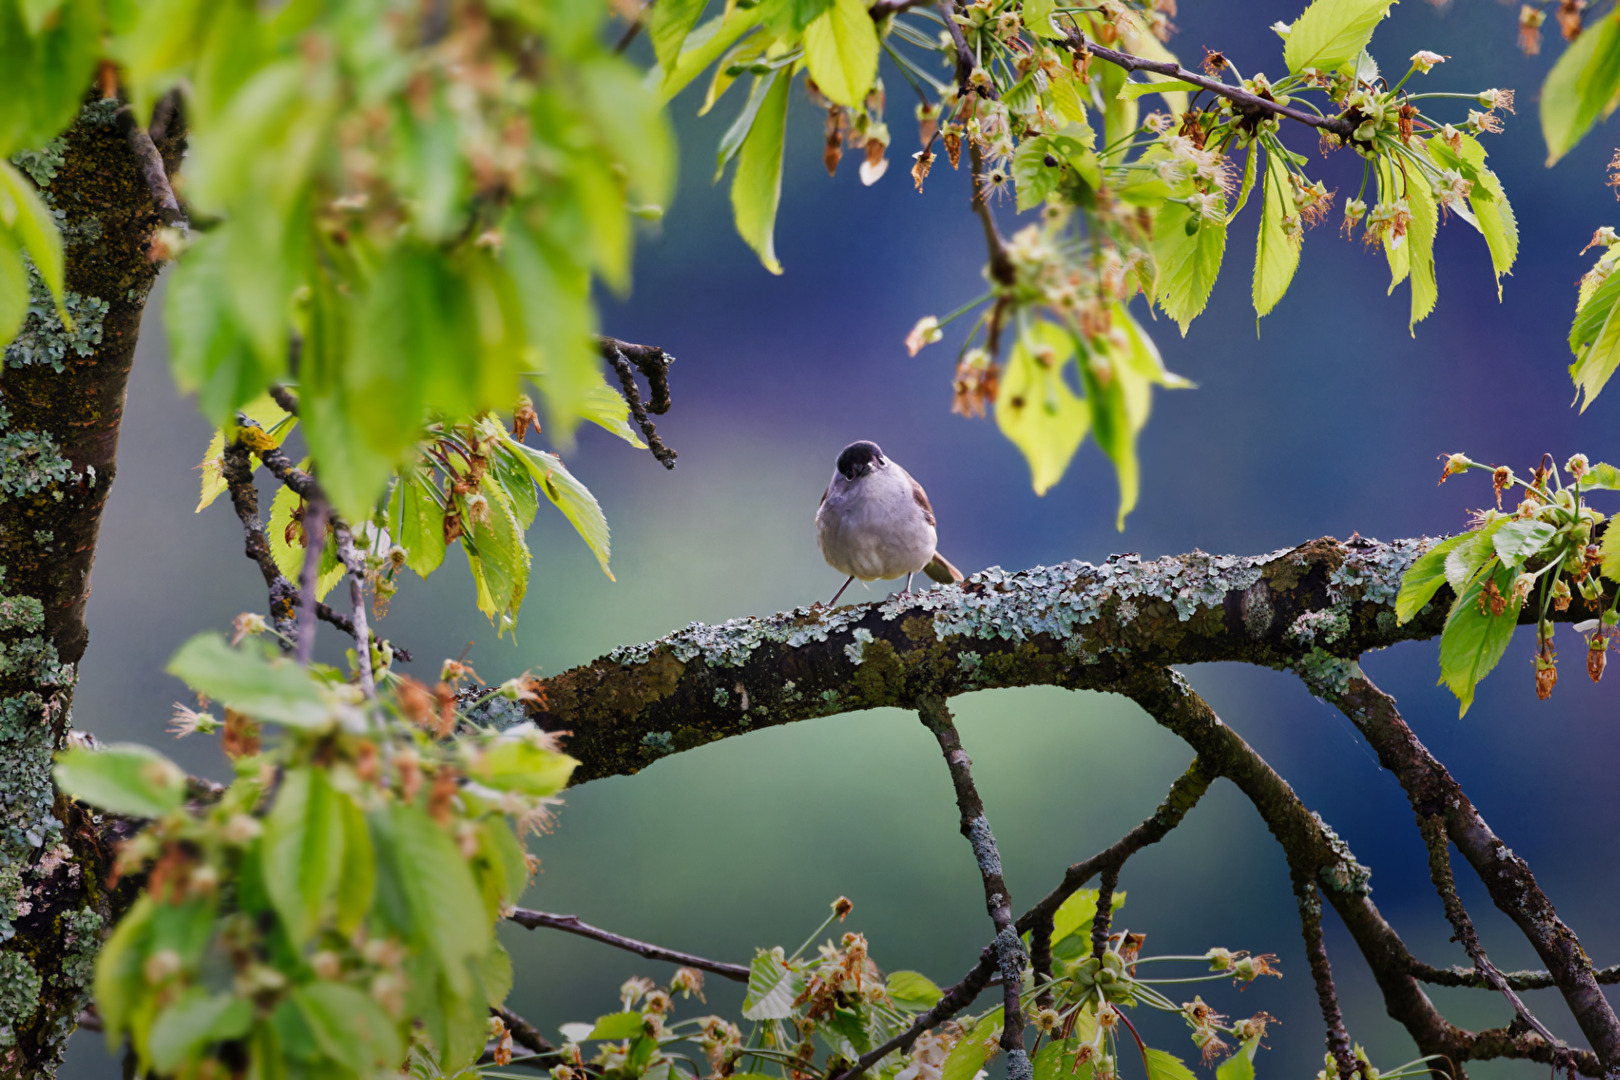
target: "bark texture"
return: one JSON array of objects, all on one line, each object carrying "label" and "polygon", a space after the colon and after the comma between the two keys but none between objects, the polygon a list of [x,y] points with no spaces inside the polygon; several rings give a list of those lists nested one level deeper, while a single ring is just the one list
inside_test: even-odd
[{"label": "bark texture", "polygon": [[[99,525],[114,476],[126,386],[144,306],[158,269],[147,253],[158,218],[113,101],[91,100],[73,126],[51,144],[17,159],[41,190],[66,241],[66,307],[73,325],[64,325],[37,279],[29,317],[0,368],[0,781],[0,1070],[11,1078],[52,1076],[86,996],[101,932],[115,912],[103,884],[110,854],[108,830],[54,793],[50,776],[51,754],[63,745],[71,726],[72,694],[88,638],[85,617]],[[171,135],[161,147],[173,156],[178,142]]]}]

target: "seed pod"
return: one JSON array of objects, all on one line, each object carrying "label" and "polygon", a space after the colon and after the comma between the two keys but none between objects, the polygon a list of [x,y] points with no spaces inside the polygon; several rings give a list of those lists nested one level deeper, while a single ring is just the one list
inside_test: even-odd
[{"label": "seed pod", "polygon": [[1606,663],[1607,639],[1600,631],[1595,633],[1591,636],[1587,658],[1587,672],[1594,683],[1600,682]]}]

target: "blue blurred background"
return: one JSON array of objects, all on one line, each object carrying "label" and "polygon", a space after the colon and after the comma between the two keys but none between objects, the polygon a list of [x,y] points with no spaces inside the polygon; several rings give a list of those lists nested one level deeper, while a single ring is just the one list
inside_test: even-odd
[{"label": "blue blurred background", "polygon": [[[1143,496],[1123,535],[1115,532],[1113,473],[1088,441],[1061,485],[1037,499],[1019,454],[990,423],[949,415],[953,338],[908,359],[901,341],[919,315],[944,313],[981,290],[982,238],[967,209],[967,178],[940,164],[920,196],[906,175],[914,140],[907,87],[889,70],[893,168],[875,188],[862,188],[851,159],[833,180],[820,167],[820,117],[795,93],[777,248],[787,273],[769,276],[732,232],[725,188],[710,186],[714,148],[740,97],[698,120],[693,91],[676,103],[683,148],[681,189],[666,219],[640,244],[633,297],[605,299],[604,330],[672,351],[675,407],[658,425],[682,457],[674,474],[601,432],[584,431],[568,460],[599,497],[614,528],[613,584],[561,519],[543,515],[532,537],[536,569],[517,636],[501,642],[474,608],[464,562],[402,590],[381,629],[416,652],[418,675],[465,649],[485,677],[552,672],[697,620],[714,621],[826,599],[841,579],[818,558],[810,519],[839,447],[871,437],[927,485],[939,518],[941,549],[965,571],[1139,552],[1260,552],[1327,534],[1390,538],[1455,531],[1490,492],[1479,480],[1435,486],[1439,454],[1457,451],[1526,469],[1545,452],[1611,459],[1620,390],[1573,411],[1564,339],[1590,233],[1620,216],[1603,176],[1615,135],[1602,126],[1552,172],[1545,169],[1534,94],[1552,56],[1525,59],[1514,47],[1514,9],[1480,1],[1443,8],[1408,0],[1377,33],[1373,52],[1392,70],[1420,47],[1451,55],[1422,89],[1518,88],[1520,115],[1486,143],[1519,217],[1522,254],[1498,304],[1483,240],[1457,219],[1440,230],[1438,310],[1409,337],[1406,288],[1387,298],[1384,258],[1336,235],[1337,216],[1307,236],[1298,280],[1257,332],[1249,297],[1255,214],[1239,219],[1211,305],[1185,339],[1163,318],[1150,327],[1169,365],[1199,388],[1159,396],[1142,440]],[[525,902],[677,948],[744,963],[756,946],[796,945],[844,893],[880,964],[954,982],[989,936],[977,882],[932,739],[910,715],[882,710],[759,732],[571,792],[553,834],[534,843],[545,864]],[[143,332],[90,607],[92,642],[78,693],[77,724],[103,737],[161,743],[190,769],[221,774],[216,746],[164,736],[169,704],[184,692],[161,668],[182,640],[266,602],[227,506],[192,515],[207,426],[173,391],[156,314]],[[1579,639],[1564,630],[1565,676],[1550,703],[1533,698],[1530,641],[1519,639],[1465,721],[1436,679],[1435,643],[1411,644],[1363,661],[1539,880],[1599,965],[1619,960],[1615,692],[1581,676]],[[1034,688],[968,696],[956,704],[1019,908],[1047,890],[1067,863],[1097,850],[1151,811],[1191,753],[1125,701]],[[1178,832],[1128,865],[1123,923],[1148,933],[1148,952],[1200,952],[1213,945],[1279,953],[1285,978],[1238,991],[1201,987],[1218,1009],[1277,1015],[1261,1076],[1310,1076],[1321,1066],[1322,1036],[1281,855],[1236,789],[1221,781]],[[1286,675],[1237,666],[1190,669],[1192,682],[1372,867],[1376,901],[1423,959],[1464,963],[1431,890],[1406,799],[1346,721]],[[511,1005],[546,1029],[612,1010],[623,978],[672,970],[562,934],[510,932],[519,977]],[[1298,15],[1297,2],[1184,3],[1171,47],[1191,64],[1204,46],[1224,50],[1244,72],[1282,72],[1279,43],[1265,26]],[[1329,917],[1329,943],[1351,1032],[1385,1068],[1412,1057],[1350,941]],[[1462,868],[1460,887],[1499,967],[1537,966],[1533,954]],[[1434,991],[1455,1022],[1482,1027],[1511,1019],[1500,998],[1475,991]],[[1314,135],[1283,133],[1343,201],[1360,183],[1357,158],[1317,158]],[[64,1077],[115,1077],[99,1035],[79,1034]],[[1555,993],[1528,997],[1556,1033],[1579,1040]],[[1147,1020],[1162,1046],[1194,1058],[1179,1020]],[[741,994],[711,979],[709,1008],[734,1011]],[[1540,1065],[1475,1066],[1477,1076],[1531,1075]]]}]

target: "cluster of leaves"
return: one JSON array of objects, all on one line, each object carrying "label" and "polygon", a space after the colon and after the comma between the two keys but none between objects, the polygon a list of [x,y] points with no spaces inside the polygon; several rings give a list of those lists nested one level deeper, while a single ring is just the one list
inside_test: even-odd
[{"label": "cluster of leaves", "polygon": [[[1440,652],[1441,680],[1459,699],[1461,716],[1471,707],[1477,685],[1503,657],[1525,603],[1537,604],[1535,682],[1539,698],[1549,697],[1558,679],[1550,611],[1567,611],[1576,593],[1593,608],[1609,603],[1597,619],[1575,625],[1586,637],[1587,672],[1597,682],[1604,672],[1608,642],[1620,632],[1620,532],[1606,526],[1606,515],[1586,505],[1586,493],[1620,491],[1620,470],[1577,454],[1564,464],[1569,482],[1548,457],[1525,479],[1506,466],[1489,466],[1455,453],[1446,458],[1441,480],[1473,469],[1491,472],[1497,505],[1478,512],[1470,529],[1435,545],[1407,571],[1396,600],[1396,618],[1404,624],[1422,611],[1442,585],[1449,585],[1455,596],[1443,629]],[[1502,496],[1518,488],[1521,502],[1511,511],[1502,511]]]},{"label": "cluster of leaves", "polygon": [[[264,5],[242,0],[99,4],[90,0],[0,2],[0,68],[17,73],[0,126],[0,155],[43,143],[68,125],[103,60],[140,118],[167,92],[181,95],[190,149],[179,189],[198,231],[165,237],[162,247],[181,256],[167,299],[175,375],[221,424],[275,382],[297,377],[303,402],[304,434],[335,506],[350,520],[363,520],[430,418],[461,422],[516,399],[523,379],[535,385],[553,435],[565,440],[578,422],[622,423],[624,402],[603,380],[594,343],[593,276],[620,290],[628,286],[634,212],[655,216],[673,188],[673,139],[657,98],[602,41],[604,6],[594,0],[461,0],[441,6],[386,0]],[[0,338],[9,339],[26,295],[15,246],[22,241],[52,287],[60,290],[59,240],[17,173],[0,167]],[[288,355],[295,340],[303,343],[295,372]]]},{"label": "cluster of leaves", "polygon": [[[920,189],[942,146],[953,167],[968,153],[980,204],[1014,192],[1016,209],[1043,212],[991,255],[988,293],[945,318],[922,319],[907,342],[912,352],[941,337],[946,322],[979,312],[957,358],[955,411],[981,416],[993,401],[999,426],[1027,457],[1037,493],[1058,481],[1088,430],[1114,465],[1121,489],[1120,524],[1138,499],[1137,435],[1149,416],[1152,388],[1189,385],[1167,370],[1127,304],[1139,292],[1185,329],[1206,305],[1223,261],[1228,226],[1258,187],[1261,220],[1251,289],[1257,316],[1273,310],[1297,270],[1304,230],[1327,216],[1334,196],[1302,171],[1307,159],[1284,146],[1277,116],[1156,73],[1141,82],[1087,51],[1087,40],[1157,61],[1174,60],[1160,40],[1169,28],[1161,4],[1110,2],[1097,7],[1063,7],[1050,0],[977,0],[937,14],[920,5],[882,5],[863,18],[855,0],[772,0],[732,5],[699,26],[704,0],[655,6],[647,16],[665,95],[674,94],[713,64],[705,111],[745,72],[754,73],[753,89],[720,145],[719,165],[738,159],[731,190],[738,229],[771,270],[778,270],[771,230],[779,198],[787,84],[803,69],[814,100],[827,107],[828,168],[836,168],[842,139],[864,148],[863,180],[876,180],[890,140],[877,64],[880,48],[917,93],[921,142],[912,175]],[[1208,73],[1261,98],[1343,120],[1353,135],[1324,135],[1324,148],[1347,144],[1364,159],[1362,191],[1346,204],[1345,232],[1365,220],[1365,241],[1386,251],[1393,287],[1411,282],[1410,323],[1426,318],[1437,300],[1432,246],[1444,211],[1454,212],[1483,234],[1498,281],[1513,266],[1518,244],[1516,219],[1475,135],[1501,129],[1498,109],[1512,109],[1512,93],[1414,94],[1403,89],[1413,73],[1428,71],[1443,58],[1423,52],[1391,87],[1365,49],[1390,5],[1386,0],[1318,1],[1290,26],[1280,24],[1287,75],[1241,77],[1229,56],[1210,55]],[[1455,124],[1428,114],[1427,98],[1476,102]],[[1141,118],[1139,98],[1157,94],[1171,111]],[[1004,370],[1000,355],[1007,336],[1013,339]],[[962,77],[937,78],[940,64]]]},{"label": "cluster of leaves", "polygon": [[[118,873],[145,876],[144,890],[104,946],[96,966],[94,997],[111,1044],[129,1040],[143,1075],[360,1078],[396,1071],[409,1053],[449,1076],[476,1060],[486,1045],[489,1005],[501,1003],[511,986],[511,964],[492,927],[528,883],[533,868],[519,834],[540,820],[576,764],[528,725],[499,732],[476,728],[456,713],[453,693],[438,704],[420,685],[389,677],[380,700],[367,700],[337,671],[272,657],[256,637],[235,649],[218,636],[202,635],[181,648],[168,669],[224,710],[224,719],[182,708],[181,731],[219,732],[236,777],[216,800],[187,804],[187,778],[169,759],[145,747],[76,748],[60,755],[55,775],[61,789],[104,811],[152,820],[119,854]],[[273,746],[262,746],[265,724],[281,732]]]},{"label": "cluster of leaves", "polygon": [[[538,427],[538,416],[526,398],[518,404],[510,430],[492,413],[460,423],[438,422],[427,425],[407,462],[370,515],[353,526],[356,544],[366,563],[365,579],[379,615],[385,614],[403,567],[425,578],[441,565],[448,545],[460,541],[475,582],[477,605],[503,632],[515,625],[532,566],[526,531],[536,518],[541,495],[563,513],[590,548],[609,577],[610,533],[604,514],[591,492],[566,469],[558,455],[529,446],[524,438]],[[199,512],[227,490],[223,475],[225,441],[246,435],[270,446],[280,446],[299,422],[266,394],[240,411],[240,423],[216,432],[201,463],[202,483]],[[285,578],[299,582],[309,543],[304,496],[283,484],[273,498],[267,534],[271,554]],[[318,562],[317,597],[323,599],[347,572],[337,553],[333,531],[327,529]],[[645,446],[626,422],[624,400],[605,386],[601,391],[618,403],[604,402],[603,424],[637,447]]]},{"label": "cluster of leaves", "polygon": [[[930,979],[914,970],[882,973],[872,961],[864,935],[848,932],[807,952],[830,924],[850,912],[849,900],[839,899],[827,921],[791,956],[780,948],[759,951],[752,963],[741,1018],[753,1025],[746,1038],[739,1026],[714,1015],[676,1022],[669,1018],[675,993],[701,990],[700,973],[683,968],[666,991],[645,979],[632,979],[621,989],[623,1010],[587,1023],[562,1025],[565,1080],[575,1080],[582,1072],[621,1079],[665,1080],[679,1066],[702,1076],[692,1059],[674,1051],[682,1043],[695,1046],[711,1065],[710,1076],[768,1080],[838,1076],[871,1051],[910,1029],[944,995]],[[1125,1010],[1142,1006],[1184,1017],[1205,1065],[1233,1054],[1218,1070],[1219,1080],[1252,1080],[1254,1058],[1271,1018],[1262,1012],[1246,1020],[1230,1021],[1199,999],[1177,1005],[1157,986],[1229,979],[1242,985],[1275,971],[1270,958],[1216,948],[1201,956],[1140,957],[1143,934],[1114,934],[1100,955],[1093,955],[1091,935],[1098,899],[1096,890],[1083,890],[1070,897],[1055,914],[1053,938],[1054,978],[1039,985],[1027,975],[1022,995],[1036,1031],[1033,1065],[1038,1079],[1112,1080],[1121,1070],[1120,1040],[1129,1032],[1149,1080],[1188,1080],[1194,1074],[1175,1055],[1143,1044]],[[998,1051],[1004,1021],[1001,1007],[923,1030],[907,1050],[894,1050],[875,1062],[867,1074],[889,1080],[975,1080]],[[1139,966],[1168,961],[1202,964],[1203,975],[1157,979],[1140,972]],[[591,1040],[598,1044],[593,1057],[582,1048]]]}]

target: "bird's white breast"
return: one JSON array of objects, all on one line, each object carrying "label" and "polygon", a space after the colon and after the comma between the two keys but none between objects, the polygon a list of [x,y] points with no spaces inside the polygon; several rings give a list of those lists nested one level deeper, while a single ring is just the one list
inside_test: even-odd
[{"label": "bird's white breast", "polygon": [[913,495],[913,481],[901,467],[890,462],[851,482],[836,471],[817,516],[818,541],[826,561],[839,571],[866,581],[895,578],[920,571],[934,555],[938,536]]}]

